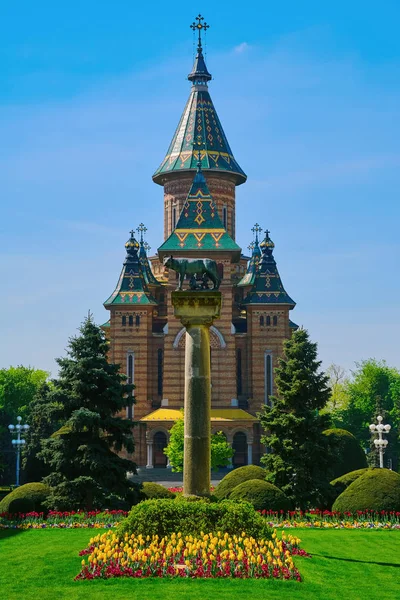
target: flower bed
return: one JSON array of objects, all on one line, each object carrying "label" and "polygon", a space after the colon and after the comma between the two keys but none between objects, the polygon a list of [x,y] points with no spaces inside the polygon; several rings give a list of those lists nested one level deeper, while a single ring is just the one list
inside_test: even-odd
[{"label": "flower bed", "polygon": [[275,531],[271,540],[257,540],[246,536],[244,532],[239,536],[230,536],[226,533],[203,534],[198,537],[188,536],[183,537],[180,533],[174,533],[167,537],[134,535],[117,536],[112,532],[107,532],[91,539],[89,547],[81,552],[80,556],[87,555],[87,559],[82,559],[82,569],[75,579],[87,579],[121,577],[141,578],[146,577],[211,578],[268,578],[301,580],[300,574],[293,562],[293,555],[309,556],[306,552],[299,548],[300,540],[296,537],[283,533],[279,540]]},{"label": "flower bed", "polygon": [[307,528],[364,529],[400,529],[400,512],[373,511],[369,510],[361,511],[357,511],[356,513],[332,511],[314,509],[307,511],[297,511],[281,512],[264,510],[259,512],[267,519],[270,526],[277,528]]},{"label": "flower bed", "polygon": [[36,512],[12,514],[6,513],[0,513],[0,529],[14,528],[19,529],[65,528],[95,528],[102,529],[116,526],[121,520],[127,516],[127,511],[117,510],[105,510],[103,511],[91,511],[87,512],[79,511],[62,512],[56,511],[50,511],[46,514]]}]

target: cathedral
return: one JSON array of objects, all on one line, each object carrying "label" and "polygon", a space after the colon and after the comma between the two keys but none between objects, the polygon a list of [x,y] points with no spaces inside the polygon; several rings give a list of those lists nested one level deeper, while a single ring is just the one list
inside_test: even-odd
[{"label": "cathedral", "polygon": [[211,432],[222,431],[234,450],[232,467],[258,463],[264,451],[260,442],[261,433],[257,415],[264,404],[268,404],[274,392],[274,368],[283,350],[283,343],[297,326],[288,316],[296,304],[283,287],[274,256],[274,244],[267,229],[264,233],[257,223],[253,228],[253,240],[249,247],[250,256],[245,256],[235,239],[236,186],[246,183],[246,175],[234,157],[208,89],[212,77],[206,66],[202,45],[202,35],[208,27],[200,15],[191,27],[198,32],[197,53],[188,79],[191,83],[190,95],[166,154],[152,180],[164,189],[164,238],[155,256],[149,256],[149,248],[145,240],[146,227],[141,223],[125,244],[126,255],[116,288],[104,304],[111,318],[103,326],[110,344],[109,360],[120,365],[129,383],[134,383],[136,403],[126,408],[126,418],[135,421],[134,435],[136,448],[133,458],[140,468],[168,468],[167,458],[163,451],[168,443],[169,430],[180,415],[184,400],[185,329],[174,316],[170,293],[177,288],[177,274],[162,267],[164,257],[207,258],[215,260],[221,280],[222,305],[221,316],[210,330],[210,346],[212,387]]}]

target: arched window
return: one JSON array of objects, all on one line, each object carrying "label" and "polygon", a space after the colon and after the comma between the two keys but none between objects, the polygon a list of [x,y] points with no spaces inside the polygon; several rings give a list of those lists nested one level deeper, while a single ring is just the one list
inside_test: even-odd
[{"label": "arched window", "polygon": [[[126,364],[127,382],[129,384],[134,384],[134,351],[128,351],[127,354]],[[133,417],[133,404],[127,406],[126,413],[127,418],[131,420]]]},{"label": "arched window", "polygon": [[176,218],[177,212],[175,207],[173,207],[172,210],[172,229],[175,229],[176,225]]},{"label": "arched window", "polygon": [[130,315],[129,318],[129,326],[133,326],[133,315]]},{"label": "arched window", "polygon": [[218,274],[221,280],[222,281],[224,274],[224,267],[222,263],[218,263],[217,266],[217,268]]},{"label": "arched window", "polygon": [[260,316],[260,326],[264,326],[264,316]]},{"label": "arched window", "polygon": [[278,319],[277,316],[273,316],[273,325],[276,326],[277,324]]},{"label": "arched window", "polygon": [[266,317],[266,325],[269,326],[271,325],[271,319],[269,315],[267,316]]},{"label": "arched window", "polygon": [[223,225],[226,230],[227,228],[227,207],[225,206],[223,206]]},{"label": "arched window", "polygon": [[140,324],[140,316],[138,315],[136,315],[135,320],[135,325],[138,327]]},{"label": "arched window", "polygon": [[239,303],[240,301],[240,296],[237,292],[234,296],[234,299],[236,303]]},{"label": "arched window", "polygon": [[273,374],[272,351],[266,351],[264,358],[264,384],[265,404],[271,405],[270,397],[272,396],[273,390]]},{"label": "arched window", "polygon": [[243,395],[242,394],[242,355],[241,348],[237,350],[236,364],[236,368],[237,388],[237,396]]},{"label": "arched window", "polygon": [[159,301],[162,305],[164,303],[165,299],[165,297],[163,293],[161,293],[159,297]]},{"label": "arched window", "polygon": [[122,316],[122,326],[126,326],[126,316]]},{"label": "arched window", "polygon": [[163,392],[163,351],[162,349],[158,349],[157,354],[157,392],[159,396],[162,396]]}]

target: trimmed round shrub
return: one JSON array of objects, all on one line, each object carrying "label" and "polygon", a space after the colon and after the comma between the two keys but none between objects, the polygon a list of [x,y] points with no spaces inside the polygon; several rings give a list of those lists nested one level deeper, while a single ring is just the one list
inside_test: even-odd
[{"label": "trimmed round shrub", "polygon": [[236,469],[227,474],[220,482],[215,489],[213,494],[218,500],[227,499],[230,495],[234,488],[245,481],[257,479],[260,480],[264,480],[267,474],[266,470],[259,466],[253,465],[248,465]]},{"label": "trimmed round shrub", "polygon": [[175,496],[175,494],[163,486],[159,484],[152,482],[143,482],[141,490],[141,494],[143,499],[173,499]]},{"label": "trimmed round shrub", "polygon": [[230,495],[230,500],[251,502],[255,510],[271,510],[275,511],[282,510],[286,511],[290,508],[290,504],[288,498],[281,490],[271,483],[262,480],[252,479],[254,480],[245,481],[234,488]]},{"label": "trimmed round shrub", "polygon": [[335,497],[341,494],[348,486],[365,473],[370,469],[368,468],[363,468],[356,470],[352,471],[335,479],[330,482],[331,485],[334,489],[335,493]]},{"label": "trimmed round shrub", "polygon": [[161,537],[180,532],[183,536],[188,535],[198,536],[202,532],[207,533],[219,531],[230,534],[240,534],[243,530],[247,535],[259,538],[271,538],[271,531],[262,516],[256,512],[251,504],[246,502],[234,502],[227,500],[216,503],[208,503],[203,501],[191,502],[177,502],[173,500],[147,500],[133,507],[126,519],[121,522],[116,531],[117,535],[133,534],[138,535],[151,536],[157,534]]},{"label": "trimmed round shrub", "polygon": [[367,463],[366,456],[361,446],[355,436],[348,431],[343,429],[332,428],[323,432],[329,439],[332,444],[333,452],[333,458],[332,462],[333,472],[333,479],[337,478],[349,472],[367,467]]},{"label": "trimmed round shrub", "polygon": [[27,513],[35,511],[35,505],[31,498],[25,497],[20,498],[14,498],[9,504],[8,512],[12,514],[21,513]]},{"label": "trimmed round shrub", "polygon": [[[39,512],[43,511],[43,503],[47,498],[50,491],[49,487],[42,483],[27,483],[15,489],[5,497],[3,499],[0,503],[0,512],[29,512],[33,510]],[[23,499],[30,502],[29,506],[29,510],[22,510],[14,508],[19,505],[13,502],[18,499],[18,501]],[[27,502],[24,506],[28,506]],[[19,506],[23,506],[21,503]]]},{"label": "trimmed round shrub", "polygon": [[369,469],[346,488],[339,496],[333,504],[334,511],[355,513],[357,511],[369,510],[376,511],[400,511],[400,475],[387,469],[375,468],[377,469]]}]

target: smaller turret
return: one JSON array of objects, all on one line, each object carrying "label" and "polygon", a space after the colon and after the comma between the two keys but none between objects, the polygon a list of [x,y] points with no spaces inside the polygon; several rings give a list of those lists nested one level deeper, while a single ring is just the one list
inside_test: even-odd
[{"label": "smaller turret", "polygon": [[251,250],[251,257],[249,261],[248,261],[246,273],[238,283],[237,285],[241,287],[249,286],[254,284],[256,274],[258,266],[261,256],[261,251],[260,249],[258,235],[262,230],[262,229],[257,222],[252,229],[253,233],[255,234],[255,238],[253,242],[249,245],[249,250]]},{"label": "smaller turret", "polygon": [[141,222],[137,228],[140,238],[139,260],[141,267],[142,273],[145,281],[148,286],[152,287],[161,286],[162,284],[157,280],[152,271],[148,258],[147,253],[150,249],[149,245],[144,239],[144,235],[148,228]]},{"label": "smaller turret", "polygon": [[154,304],[158,304],[148,289],[143,273],[138,254],[139,246],[139,242],[135,239],[133,230],[132,229],[130,237],[125,246],[127,253],[117,285],[112,295],[105,301],[104,305],[106,308],[118,304],[124,305],[138,304],[143,305]]},{"label": "smaller turret", "polygon": [[287,294],[283,286],[273,254],[275,245],[269,235],[270,231],[266,230],[264,239],[260,244],[262,255],[255,274],[252,287],[243,302],[243,304],[261,304],[259,305],[284,304],[289,305],[290,308],[294,308],[295,304],[294,300]]}]

